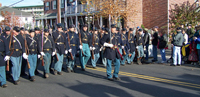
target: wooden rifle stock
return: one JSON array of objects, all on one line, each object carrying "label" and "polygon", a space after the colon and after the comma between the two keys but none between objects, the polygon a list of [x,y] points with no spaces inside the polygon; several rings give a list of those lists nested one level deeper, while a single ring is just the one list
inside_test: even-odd
[{"label": "wooden rifle stock", "polygon": [[126,53],[124,49],[122,49],[122,52],[125,57]]},{"label": "wooden rifle stock", "polygon": [[6,71],[9,71],[9,61],[8,59],[6,67]]},{"label": "wooden rifle stock", "polygon": [[41,56],[42,62],[42,66],[44,66],[44,61],[43,56]]}]

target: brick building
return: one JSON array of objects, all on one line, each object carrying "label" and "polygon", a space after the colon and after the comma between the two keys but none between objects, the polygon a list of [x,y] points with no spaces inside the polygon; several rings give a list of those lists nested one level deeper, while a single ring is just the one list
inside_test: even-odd
[{"label": "brick building", "polygon": [[[137,2],[137,5],[132,8],[135,8],[137,10],[137,14],[132,16],[128,16],[127,19],[130,20],[130,19],[134,21],[128,21],[126,22],[122,21],[123,28],[125,26],[133,27],[136,26],[141,26],[142,23],[146,28],[154,28],[152,27],[157,26],[161,27],[166,26],[166,30],[167,29],[168,21],[168,11],[170,7],[171,4],[179,4],[184,2],[189,1],[192,3],[193,3],[197,0],[126,0],[127,4],[129,4],[133,2]],[[67,13],[66,20],[68,25],[71,24],[75,24],[76,20],[75,14],[76,15],[77,15],[77,16],[79,23],[86,22],[88,18],[84,16],[88,15],[86,11],[85,13],[86,5],[82,5],[80,1],[78,0],[77,3],[77,14],[76,14],[75,13],[75,0],[67,0],[67,2],[65,5],[65,0],[60,0],[61,4],[61,19],[63,26],[64,24],[64,20],[65,14],[64,15],[65,10]],[[41,17],[44,19],[45,19],[45,23],[52,25],[56,24],[57,14],[57,0],[44,0],[44,9],[45,17]],[[95,22],[96,26],[98,26],[98,24],[108,26],[108,19],[104,19],[102,18],[98,20],[100,20],[100,23],[96,21]],[[65,9],[67,6],[67,10]]]}]

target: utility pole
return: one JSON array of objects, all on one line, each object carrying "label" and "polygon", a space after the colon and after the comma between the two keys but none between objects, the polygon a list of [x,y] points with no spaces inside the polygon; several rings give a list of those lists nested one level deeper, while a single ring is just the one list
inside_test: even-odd
[{"label": "utility pole", "polygon": [[57,21],[58,19],[57,23],[61,23],[61,6],[60,8],[61,4],[60,6],[60,0],[57,0]]}]

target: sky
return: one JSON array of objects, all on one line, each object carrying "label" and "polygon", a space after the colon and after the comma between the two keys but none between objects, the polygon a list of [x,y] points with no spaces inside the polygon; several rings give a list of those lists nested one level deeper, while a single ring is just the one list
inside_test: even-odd
[{"label": "sky", "polygon": [[[43,5],[43,1],[41,0],[23,0],[23,1],[14,5],[15,6],[24,6],[37,5]],[[22,1],[20,0],[0,0],[0,3],[2,3],[2,6],[8,6],[15,3],[19,1]]]}]

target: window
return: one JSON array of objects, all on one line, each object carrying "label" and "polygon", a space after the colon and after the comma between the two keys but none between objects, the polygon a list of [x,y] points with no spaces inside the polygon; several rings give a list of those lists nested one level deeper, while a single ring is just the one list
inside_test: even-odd
[{"label": "window", "polygon": [[45,10],[49,10],[49,2],[46,2],[45,6]]},{"label": "window", "polygon": [[53,9],[56,9],[56,1],[53,1]]},{"label": "window", "polygon": [[64,4],[65,0],[61,0],[61,8],[64,8]]}]

